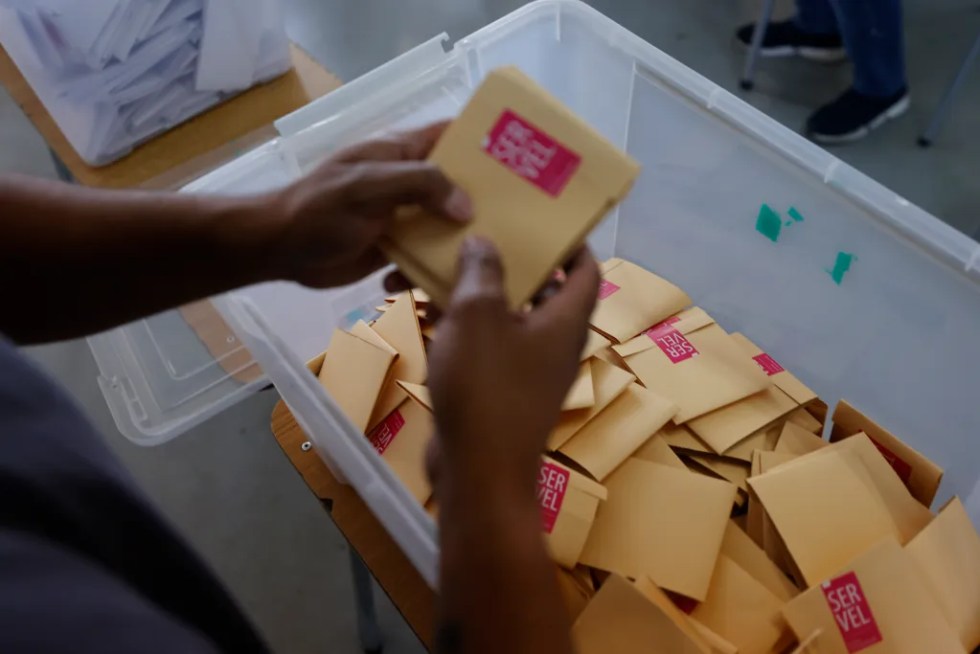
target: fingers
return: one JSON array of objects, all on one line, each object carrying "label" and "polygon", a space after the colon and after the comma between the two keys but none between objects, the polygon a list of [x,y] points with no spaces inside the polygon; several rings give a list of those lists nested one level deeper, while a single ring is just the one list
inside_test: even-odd
[{"label": "fingers", "polygon": [[399,293],[413,288],[413,284],[407,279],[401,271],[396,270],[386,275],[383,284],[385,290],[389,293]]},{"label": "fingers", "polygon": [[505,310],[507,306],[503,281],[503,270],[499,254],[491,241],[482,237],[470,236],[464,242],[458,263],[457,282],[450,301],[450,308],[470,303],[476,300],[501,307]]},{"label": "fingers", "polygon": [[419,160],[427,158],[450,122],[449,120],[443,120],[418,129],[390,135],[377,139],[357,144],[339,152],[332,161],[350,163],[361,161],[396,161]]},{"label": "fingers", "polygon": [[451,181],[433,164],[423,161],[381,161],[359,163],[351,167],[343,184],[342,192],[345,199],[356,204],[394,206],[413,204],[419,205],[432,212],[460,222],[466,222],[472,219],[473,208],[468,195]]},{"label": "fingers", "polygon": [[532,314],[532,320],[546,322],[571,320],[585,324],[591,315],[596,303],[600,276],[598,267],[588,248],[583,247],[571,258],[566,266],[566,282]]}]

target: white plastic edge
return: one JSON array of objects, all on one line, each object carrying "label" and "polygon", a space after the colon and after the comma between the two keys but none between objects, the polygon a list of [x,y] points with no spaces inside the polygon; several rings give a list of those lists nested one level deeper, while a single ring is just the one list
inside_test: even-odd
[{"label": "white plastic edge", "polygon": [[449,41],[448,33],[443,32],[373,70],[341,86],[337,89],[274,122],[276,128],[281,136],[291,136],[313,125],[328,119],[340,111],[356,105],[370,96],[382,91],[390,85],[441,63],[448,55],[443,45]]},{"label": "white plastic edge", "polygon": [[[434,523],[363,436],[348,420],[303,363],[267,324],[258,308],[247,298],[229,294],[214,301],[216,306],[275,385],[305,433],[310,436],[317,453],[340,481],[351,484],[431,587],[436,589],[438,564],[438,545]],[[334,438],[323,438],[318,429],[305,420],[306,415],[323,415]]]}]

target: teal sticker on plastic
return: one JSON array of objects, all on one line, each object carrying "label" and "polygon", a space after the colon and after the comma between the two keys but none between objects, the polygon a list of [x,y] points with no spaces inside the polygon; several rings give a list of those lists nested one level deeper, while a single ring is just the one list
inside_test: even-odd
[{"label": "teal sticker on plastic", "polygon": [[803,222],[804,218],[802,214],[794,207],[790,207],[790,208],[787,212],[792,219],[797,222]]},{"label": "teal sticker on plastic", "polygon": [[763,204],[760,208],[756,224],[756,230],[772,241],[777,243],[782,226],[782,220],[778,213],[771,208],[767,204]]},{"label": "teal sticker on plastic", "polygon": [[844,252],[838,252],[835,264],[833,269],[826,269],[826,271],[831,277],[837,285],[841,284],[845,274],[847,273],[851,266],[852,262],[856,257],[852,254]]}]

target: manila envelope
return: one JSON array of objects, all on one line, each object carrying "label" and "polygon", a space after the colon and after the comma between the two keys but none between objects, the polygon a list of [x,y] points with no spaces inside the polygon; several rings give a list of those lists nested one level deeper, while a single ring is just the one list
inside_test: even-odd
[{"label": "manila envelope", "polygon": [[893,537],[905,543],[929,522],[931,514],[911,497],[867,439],[854,439],[856,446],[847,450],[838,445],[827,447],[779,466],[764,474],[750,478],[748,482],[789,552],[805,583],[809,586],[825,578],[883,537]]},{"label": "manila envelope", "polygon": [[418,384],[413,384],[396,379],[396,384],[405,391],[407,395],[422,405],[430,411],[432,411],[432,402],[430,392],[426,386]]},{"label": "manila envelope", "polygon": [[636,459],[629,459],[605,481],[609,499],[601,505],[580,561],[592,567],[635,578],[647,575],[661,587],[696,600],[703,600],[706,595],[735,495],[735,487],[723,481]]},{"label": "manila envelope", "polygon": [[[669,326],[685,335],[693,332],[715,323],[714,319],[703,309],[695,306],[689,308],[669,317],[660,323],[656,323],[645,330],[644,334],[651,333],[665,326]],[[638,354],[652,348],[656,347],[656,342],[651,338],[643,339],[638,337],[629,340],[625,343],[617,344],[612,346],[613,351],[624,358]]]},{"label": "manila envelope", "polygon": [[431,487],[425,467],[425,457],[428,444],[434,434],[434,425],[433,418],[429,410],[408,396],[400,406],[393,411],[367,435],[372,445],[420,504],[424,506],[431,494]]},{"label": "manila envelope", "polygon": [[587,335],[587,340],[580,356],[580,362],[584,362],[597,354],[611,345],[611,342],[602,335],[589,328]]},{"label": "manila envelope", "polygon": [[887,539],[876,544],[783,607],[783,614],[800,641],[810,643],[804,651],[811,654],[965,654],[956,632],[948,625],[940,609],[918,575],[909,572],[914,566],[911,556],[892,539]]},{"label": "manila envelope", "polygon": [[[749,492],[749,502],[746,517],[746,533],[764,550],[766,554],[780,569],[798,579],[802,577],[792,560],[782,539],[776,531],[758,498],[750,487]],[[758,476],[782,464],[797,458],[795,455],[761,450],[753,453],[752,465],[750,473],[750,477]]]},{"label": "manila envelope", "polygon": [[406,399],[407,395],[394,381],[398,380],[415,384],[423,384],[427,376],[427,360],[412,293],[404,292],[374,324],[373,329],[381,338],[397,351],[399,355],[391,370],[391,377],[378,401],[370,420],[369,427],[373,427],[386,417]]},{"label": "manila envelope", "polygon": [[563,445],[578,431],[610,404],[629,386],[634,382],[635,378],[632,374],[613,365],[597,359],[592,359],[588,362],[591,368],[594,394],[594,403],[592,407],[562,413],[557,424],[549,436],[546,447],[550,451],[556,451]]},{"label": "manila envelope", "polygon": [[708,446],[684,426],[677,426],[672,423],[668,423],[659,433],[665,442],[673,449],[684,452],[707,453],[713,452]]},{"label": "manila envelope", "polygon": [[778,423],[753,434],[726,451],[723,456],[727,458],[735,459],[751,463],[754,451],[758,450],[768,452],[772,452],[778,440],[782,427]]},{"label": "manila envelope", "polygon": [[576,651],[582,654],[641,654],[645,653],[698,654],[712,654],[710,650],[688,619],[656,586],[649,582],[635,586],[618,575],[612,575],[605,582],[574,623],[571,634]]},{"label": "manila envelope", "polygon": [[371,415],[388,377],[391,368],[397,357],[391,350],[380,347],[372,342],[341,330],[335,330],[325,354],[318,377],[321,384],[356,428],[363,434],[368,428]]},{"label": "manila envelope", "polygon": [[590,321],[593,328],[617,343],[623,343],[650,327],[663,321],[691,304],[691,300],[684,291],[668,281],[628,261],[618,260],[604,264],[597,304]]},{"label": "manila envelope", "polygon": [[[681,424],[761,391],[770,386],[768,378],[754,361],[746,356],[744,352],[719,325],[711,324],[685,334],[666,322],[633,339],[648,348],[641,352],[626,357],[626,363],[646,387],[675,402],[680,408],[673,422]],[[635,345],[632,341],[626,346]]]},{"label": "manila envelope", "polygon": [[514,66],[491,70],[460,114],[445,131],[428,158],[469,195],[473,205],[474,219],[464,226],[417,210],[402,212],[380,244],[388,258],[430,295],[436,306],[446,306],[454,282],[458,251],[465,237],[481,235],[497,244],[506,274],[504,283],[510,307],[515,310],[526,303],[584,240],[595,225],[627,194],[640,170],[639,165]]},{"label": "manila envelope", "polygon": [[736,646],[720,636],[706,626],[694,619],[690,619],[690,621],[700,636],[707,644],[712,654],[738,654],[738,650]]},{"label": "manila envelope", "polygon": [[662,435],[662,430],[646,441],[642,446],[633,453],[632,457],[637,459],[669,466],[681,470],[687,470],[683,461],[676,455]]},{"label": "manila envelope", "polygon": [[591,365],[587,361],[580,364],[578,373],[567,393],[561,408],[564,411],[592,407],[595,403],[595,399],[591,369]]},{"label": "manila envelope", "polygon": [[739,654],[766,654],[783,651],[778,645],[788,645],[792,640],[780,613],[784,603],[744,569],[724,554],[719,554],[707,597],[693,609],[691,617],[714,631],[737,647]]},{"label": "manila envelope", "polygon": [[791,454],[799,457],[826,447],[830,444],[818,436],[791,422],[786,422],[781,430],[779,438],[774,449],[775,452]]},{"label": "manila envelope", "polygon": [[732,333],[732,337],[760,367],[769,377],[773,384],[789,396],[799,405],[806,405],[818,399],[816,393],[810,389],[797,378],[785,369],[769,355],[741,333]]},{"label": "manila envelope", "polygon": [[787,421],[805,429],[810,432],[818,435],[822,435],[824,425],[805,408],[800,408],[790,413],[787,417]]},{"label": "manila envelope", "polygon": [[572,570],[557,567],[558,583],[570,620],[574,622],[584,610],[596,592],[591,582],[591,578],[587,568],[579,567]]},{"label": "manila envelope", "polygon": [[742,462],[730,460],[711,454],[686,453],[687,457],[716,477],[728,481],[744,491],[747,491],[747,479],[750,473],[750,464]]},{"label": "manila envelope", "polygon": [[545,458],[540,467],[537,483],[537,494],[542,517],[542,526],[552,558],[561,566],[570,569],[575,567],[593,523],[599,503],[608,497],[604,487],[552,459]]},{"label": "manila envelope", "polygon": [[633,382],[610,404],[572,436],[559,450],[563,454],[586,470],[596,479],[602,481],[668,422],[678,409],[672,402]]},{"label": "manila envelope", "polygon": [[927,507],[931,506],[943,475],[944,470],[850,405],[844,400],[840,400],[831,417],[834,427],[831,437],[831,443],[859,432],[865,432],[909,489],[913,496]]},{"label": "manila envelope", "polygon": [[721,553],[731,559],[765,587],[782,602],[787,602],[800,593],[793,583],[752,539],[730,519],[725,531],[721,549]]},{"label": "manila envelope", "polygon": [[958,633],[962,645],[968,652],[980,646],[980,539],[961,501],[954,497],[940,512],[936,518],[906,545],[905,549],[922,574],[923,580],[951,627]]}]

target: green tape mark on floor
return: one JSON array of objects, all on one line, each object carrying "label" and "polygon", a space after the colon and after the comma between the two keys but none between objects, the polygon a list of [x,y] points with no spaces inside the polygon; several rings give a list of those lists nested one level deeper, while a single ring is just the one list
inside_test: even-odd
[{"label": "green tape mark on floor", "polygon": [[845,275],[851,267],[852,261],[856,258],[853,254],[844,252],[838,252],[835,264],[833,269],[826,269],[826,271],[831,277],[837,285],[841,284]]},{"label": "green tape mark on floor", "polygon": [[782,225],[782,220],[778,213],[771,208],[766,204],[762,204],[758,216],[756,224],[756,230],[774,242],[777,242]]},{"label": "green tape mark on floor", "polygon": [[805,220],[803,216],[795,207],[791,207],[787,212],[790,217],[797,222],[801,222]]}]

